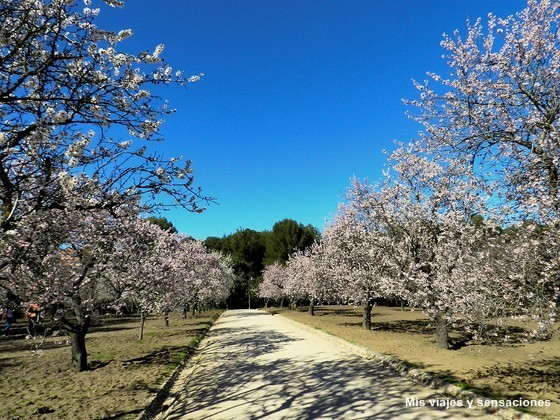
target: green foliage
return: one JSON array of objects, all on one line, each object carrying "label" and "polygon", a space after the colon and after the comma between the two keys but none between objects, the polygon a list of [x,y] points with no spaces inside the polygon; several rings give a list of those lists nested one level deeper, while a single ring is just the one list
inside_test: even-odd
[{"label": "green foliage", "polygon": [[204,242],[204,244],[207,249],[219,252],[222,252],[224,247],[224,241],[225,237],[223,238],[216,237],[214,236],[209,236]]},{"label": "green foliage", "polygon": [[246,278],[257,277],[261,275],[263,267],[263,262],[266,249],[265,234],[249,229],[239,230],[235,233],[227,237],[225,243],[225,250],[231,255],[234,265],[234,269],[237,269],[239,274],[244,274]]},{"label": "green foliage", "polygon": [[236,232],[222,238],[210,237],[204,241],[204,245],[209,249],[223,253],[231,256],[235,274],[245,278],[256,277],[260,277],[263,267],[263,262],[266,249],[266,243],[265,239],[267,232],[259,232],[249,229],[241,229]]},{"label": "green foliage", "polygon": [[171,221],[164,217],[161,217],[151,216],[147,218],[147,220],[156,225],[160,227],[161,229],[170,233],[178,233],[178,231]]},{"label": "green foliage", "polygon": [[310,225],[305,226],[302,224],[290,219],[285,219],[276,223],[267,238],[265,261],[267,265],[276,262],[284,262],[288,260],[289,255],[298,250],[303,250],[308,247],[319,238],[319,233],[317,229]]}]

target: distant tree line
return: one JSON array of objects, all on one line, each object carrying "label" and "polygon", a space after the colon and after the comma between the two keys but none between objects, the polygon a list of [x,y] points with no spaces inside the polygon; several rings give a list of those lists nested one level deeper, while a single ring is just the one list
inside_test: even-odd
[{"label": "distant tree line", "polygon": [[245,308],[262,304],[257,297],[258,286],[262,280],[262,273],[265,266],[275,263],[284,264],[288,259],[289,255],[296,251],[302,251],[318,240],[320,235],[318,229],[310,225],[304,225],[292,219],[285,219],[275,223],[271,231],[257,231],[250,229],[240,229],[233,233],[220,238],[213,236],[207,238],[204,243],[209,250],[217,251],[230,256],[234,272],[236,276],[232,292],[228,300],[228,308]]}]

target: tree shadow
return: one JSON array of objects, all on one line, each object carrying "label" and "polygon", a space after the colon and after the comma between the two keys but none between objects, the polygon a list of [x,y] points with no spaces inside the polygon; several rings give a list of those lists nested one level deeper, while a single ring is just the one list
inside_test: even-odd
[{"label": "tree shadow", "polygon": [[373,331],[382,331],[398,333],[414,333],[431,334],[435,334],[435,327],[430,320],[396,320],[398,321],[386,322],[381,322],[373,321],[371,329]]},{"label": "tree shadow", "polygon": [[109,317],[94,317],[91,324],[88,334],[94,334],[100,332],[108,332],[126,330],[134,329],[139,327],[140,323],[140,316],[123,316],[119,318],[118,316],[111,316]]},{"label": "tree shadow", "polygon": [[183,353],[187,356],[191,356],[194,351],[193,348],[185,346],[169,346],[147,354],[141,357],[125,360],[123,362],[123,366],[127,367],[131,367],[140,365],[157,364],[166,364],[172,361],[177,353]]},{"label": "tree shadow", "polygon": [[[529,330],[520,326],[506,325],[481,324],[476,323],[472,325],[473,330],[478,330],[481,337],[475,341],[478,344],[499,344],[509,346],[513,346],[526,343],[530,337]],[[473,340],[473,335],[466,333],[466,340]]]},{"label": "tree shadow", "polygon": [[5,368],[17,366],[21,365],[21,360],[15,357],[2,357],[4,358],[0,358],[0,372]]},{"label": "tree shadow", "polygon": [[211,321],[198,321],[200,322],[190,323],[186,326],[185,327],[190,329],[192,327],[197,327],[201,326],[203,327],[207,327],[213,324],[213,322]]},{"label": "tree shadow", "polygon": [[360,327],[362,326],[362,322],[361,321],[357,321],[355,322],[347,322],[341,323],[338,325],[349,327]]},{"label": "tree shadow", "polygon": [[510,363],[504,366],[487,367],[483,369],[473,370],[467,372],[476,380],[491,378],[507,385],[508,389],[521,397],[525,396],[525,393],[542,393],[548,391],[557,391],[560,387],[560,357],[553,357],[542,360],[533,360],[528,363]]},{"label": "tree shadow", "polygon": [[133,418],[138,418],[139,415],[143,413],[144,409],[140,408],[140,409],[119,412],[112,415],[111,416],[103,417],[103,419],[108,420],[128,419]]},{"label": "tree shadow", "polygon": [[138,319],[137,325],[131,326],[116,325],[112,326],[93,327],[89,329],[88,336],[89,336],[101,333],[105,333],[121,331],[140,329],[140,322]]},{"label": "tree shadow", "polygon": [[110,364],[113,360],[109,360],[107,361],[90,361],[88,364],[88,370],[93,371],[98,369],[103,368]]},{"label": "tree shadow", "polygon": [[[361,318],[363,316],[361,312],[356,310],[355,308],[349,307],[323,307],[319,306],[315,308],[316,316],[334,315],[338,316],[355,317]],[[372,314],[373,317],[376,314]]]}]

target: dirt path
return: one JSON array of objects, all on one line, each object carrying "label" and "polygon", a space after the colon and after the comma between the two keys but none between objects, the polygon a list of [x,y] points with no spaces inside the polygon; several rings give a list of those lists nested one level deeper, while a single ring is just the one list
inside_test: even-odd
[{"label": "dirt path", "polygon": [[[363,359],[277,316],[254,310],[234,310],[225,312],[212,329],[210,334],[201,344],[198,354],[182,373],[167,403],[170,407],[161,418],[172,419],[376,419],[458,419],[483,416],[477,409],[430,407],[430,400],[442,401],[443,397],[424,387],[395,374],[377,363]],[[406,398],[415,398],[425,403],[425,407],[407,405]]]}]

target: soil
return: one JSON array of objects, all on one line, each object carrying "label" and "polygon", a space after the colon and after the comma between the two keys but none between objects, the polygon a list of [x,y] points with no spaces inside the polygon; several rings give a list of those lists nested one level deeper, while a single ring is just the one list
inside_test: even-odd
[{"label": "soil", "polygon": [[78,373],[70,372],[70,347],[65,336],[46,334],[45,340],[26,338],[25,320],[18,320],[13,327],[12,335],[0,338],[0,371],[2,378],[2,403],[0,407],[0,419],[42,419],[77,418],[84,419],[117,418],[122,419],[137,418],[151,402],[166,380],[180,363],[191,354],[194,345],[202,333],[208,329],[217,315],[216,310],[200,314],[193,318],[182,319],[179,314],[170,314],[170,327],[164,328],[162,317],[150,317],[146,321],[143,340],[138,342],[139,317],[108,316],[96,318],[86,340],[90,370]]},{"label": "soil", "polygon": [[372,331],[361,329],[362,315],[360,308],[348,306],[316,307],[315,316],[310,316],[307,312],[282,309],[267,309],[294,320],[322,330],[356,344],[364,346],[378,353],[392,356],[437,375],[462,387],[470,389],[490,399],[501,399],[550,400],[552,406],[532,409],[527,412],[541,417],[553,419],[560,418],[560,335],[556,324],[554,336],[548,341],[526,342],[522,323],[510,323],[511,342],[502,344],[477,344],[464,341],[462,331],[451,332],[456,349],[448,350],[436,348],[434,334],[435,328],[427,317],[420,312],[387,307],[375,307],[372,317]]}]

